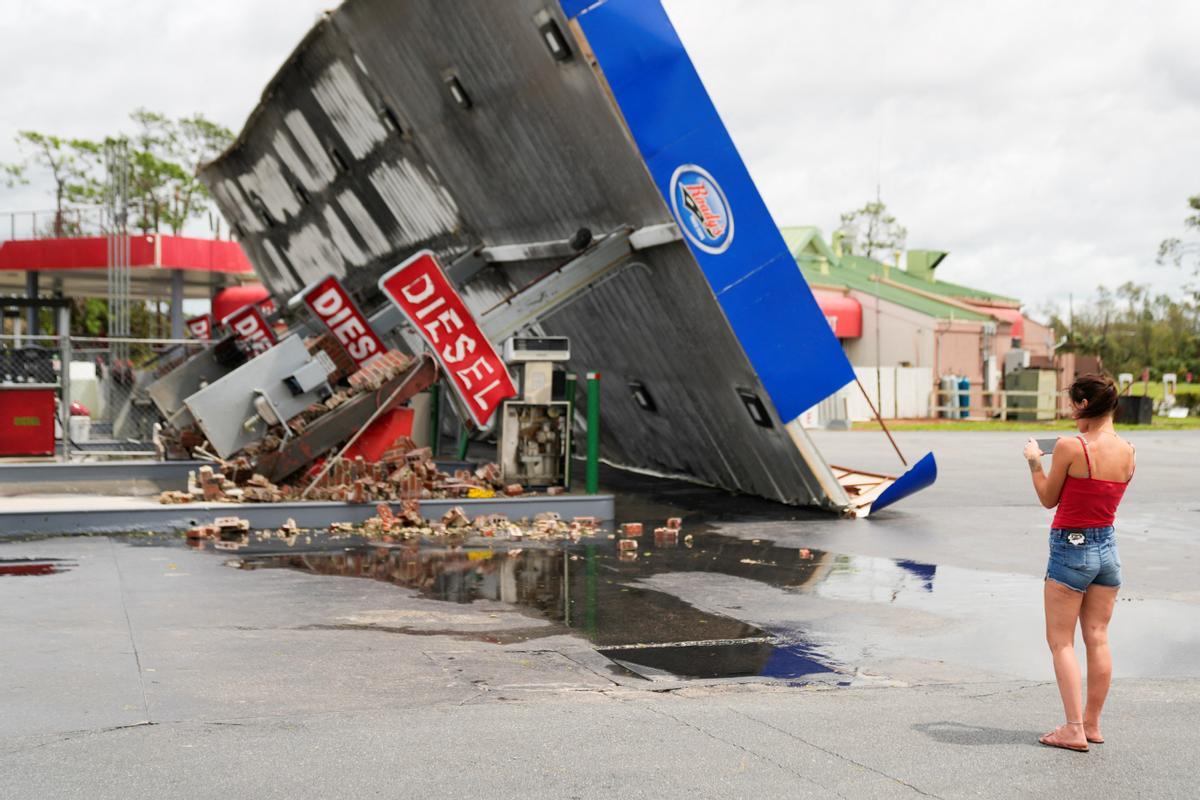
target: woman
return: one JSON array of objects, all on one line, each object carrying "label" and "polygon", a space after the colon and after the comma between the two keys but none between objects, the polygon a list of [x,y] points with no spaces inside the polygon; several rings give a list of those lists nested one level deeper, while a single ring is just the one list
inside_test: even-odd
[{"label": "woman", "polygon": [[[1103,743],[1099,717],[1109,689],[1112,671],[1107,631],[1122,578],[1113,525],[1115,513],[1135,469],[1134,448],[1115,434],[1113,420],[1119,395],[1111,377],[1088,374],[1077,379],[1068,390],[1080,436],[1057,439],[1048,475],[1042,471],[1041,450],[1032,438],[1024,449],[1038,497],[1046,508],[1058,507],[1050,534],[1050,554],[1044,589],[1046,632],[1067,722],[1039,739],[1043,745],[1087,752],[1089,743]],[[1081,674],[1073,647],[1077,622],[1081,627],[1087,655],[1087,703],[1081,701]]]}]

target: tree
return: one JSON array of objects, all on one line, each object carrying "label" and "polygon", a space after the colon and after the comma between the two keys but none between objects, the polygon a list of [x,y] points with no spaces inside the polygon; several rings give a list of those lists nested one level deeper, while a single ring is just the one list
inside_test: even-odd
[{"label": "tree", "polygon": [[[1165,372],[1200,372],[1200,292],[1194,291],[1181,298],[1166,294],[1152,295],[1147,286],[1127,282],[1112,292],[1101,285],[1094,297],[1076,308],[1064,350],[1100,356],[1108,369],[1114,373],[1127,372],[1137,375],[1146,367],[1156,377]],[[1066,322],[1055,315],[1050,319],[1053,326],[1068,330]]]},{"label": "tree", "polygon": [[51,235],[60,236],[80,233],[69,224],[70,210],[107,199],[108,184],[104,161],[105,145],[122,142],[128,146],[130,175],[130,205],[136,215],[132,225],[143,233],[160,232],[165,228],[178,236],[191,220],[202,218],[210,209],[211,196],[196,176],[198,166],[222,152],[234,139],[231,131],[199,114],[176,119],[140,108],[130,115],[135,127],[133,134],[118,133],[99,141],[73,139],[25,130],[16,137],[27,157],[18,163],[0,164],[0,174],[8,185],[29,184],[37,177],[48,176],[55,202],[55,220]]},{"label": "tree", "polygon": [[139,215],[136,225],[145,232],[160,231],[164,225],[178,236],[190,220],[202,217],[209,208],[210,194],[196,176],[198,166],[220,154],[234,139],[231,131],[199,115],[172,120],[164,115],[139,108],[130,116],[138,128],[131,140],[132,184]]},{"label": "tree", "polygon": [[843,247],[848,253],[869,258],[877,258],[905,248],[907,230],[896,222],[895,217],[888,213],[886,206],[877,196],[876,200],[866,203],[862,208],[841,214],[841,226],[838,230],[842,238]]},{"label": "tree", "polygon": [[98,176],[100,144],[84,139],[74,139],[31,131],[20,131],[15,138],[25,157],[19,162],[0,165],[8,187],[30,184],[34,173],[41,172],[49,176],[55,203],[52,229],[48,232],[57,237],[80,232],[72,229],[79,225],[68,220],[70,209],[95,200]]},{"label": "tree", "polygon": [[1184,219],[1184,226],[1185,232],[1183,237],[1165,239],[1159,246],[1158,263],[1172,263],[1182,268],[1186,263],[1190,263],[1195,274],[1200,275],[1200,240],[1188,240],[1188,234],[1200,234],[1200,195],[1195,195],[1187,199],[1188,207],[1192,213]]}]

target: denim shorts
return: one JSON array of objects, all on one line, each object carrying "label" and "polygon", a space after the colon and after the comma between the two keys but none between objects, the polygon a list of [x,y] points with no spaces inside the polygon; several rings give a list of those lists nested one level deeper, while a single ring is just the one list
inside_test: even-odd
[{"label": "denim shorts", "polygon": [[1121,563],[1112,526],[1100,528],[1074,529],[1051,529],[1049,540],[1050,553],[1046,577],[1077,592],[1083,592],[1092,584],[1117,588],[1122,584]]}]

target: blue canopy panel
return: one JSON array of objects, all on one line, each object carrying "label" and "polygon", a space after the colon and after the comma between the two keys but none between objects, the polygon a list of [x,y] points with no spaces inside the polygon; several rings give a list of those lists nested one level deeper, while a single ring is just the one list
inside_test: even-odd
[{"label": "blue canopy panel", "polygon": [[854,379],[853,370],[799,270],[663,7],[657,0],[560,0],[565,13],[578,22],[657,187],[673,213],[722,310],[782,419],[790,421]]}]

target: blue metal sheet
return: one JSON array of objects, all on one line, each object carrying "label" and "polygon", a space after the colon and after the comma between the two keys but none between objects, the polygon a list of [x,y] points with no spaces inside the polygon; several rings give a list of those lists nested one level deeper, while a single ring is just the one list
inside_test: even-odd
[{"label": "blue metal sheet", "polygon": [[933,484],[937,477],[937,467],[934,455],[931,451],[900,477],[879,496],[871,506],[870,513],[873,514]]},{"label": "blue metal sheet", "polygon": [[560,0],[565,13],[581,25],[650,173],[685,234],[685,238],[734,331],[782,419],[789,421],[854,379],[853,370],[799,271],[666,13],[658,0]]}]

